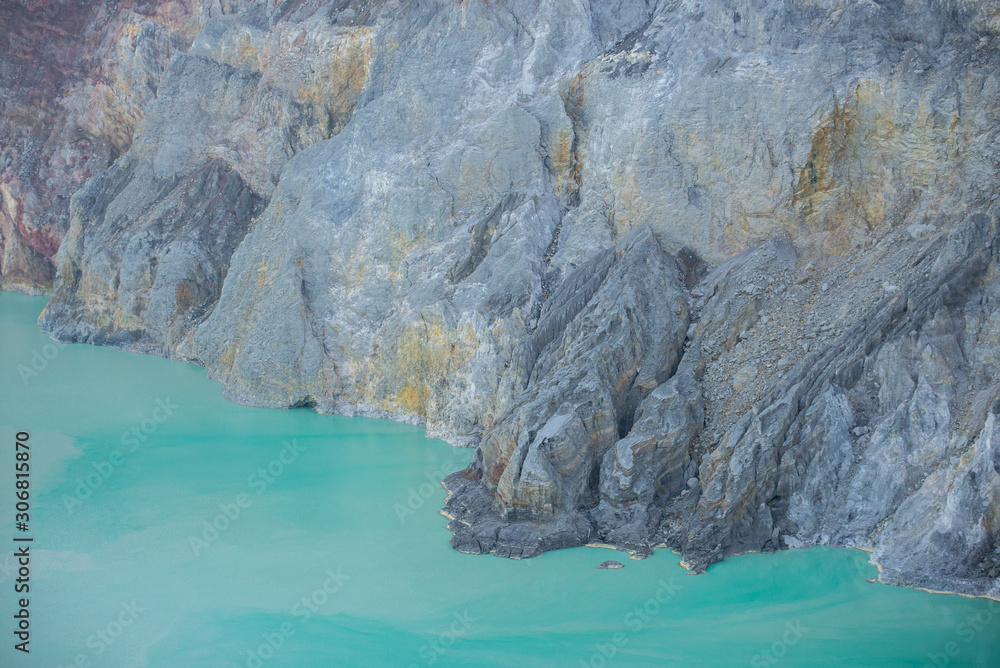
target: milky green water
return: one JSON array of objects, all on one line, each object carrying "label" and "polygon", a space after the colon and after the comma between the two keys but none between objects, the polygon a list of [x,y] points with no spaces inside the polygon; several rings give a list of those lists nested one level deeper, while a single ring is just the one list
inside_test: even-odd
[{"label": "milky green water", "polygon": [[[563,550],[520,562],[451,551],[437,479],[469,462],[473,453],[425,438],[419,429],[386,421],[242,407],[223,401],[220,386],[193,365],[83,345],[54,345],[34,324],[45,299],[0,293],[0,555],[0,666],[304,667],[353,666],[1000,666],[1000,604],[867,583],[877,572],[862,552],[821,548],[732,558],[699,576],[687,575],[667,550],[617,571],[596,571],[594,565],[617,554],[600,549]],[[30,655],[14,651],[13,535],[31,536]],[[17,431],[30,431],[32,507],[28,533],[14,531],[14,438]]]}]

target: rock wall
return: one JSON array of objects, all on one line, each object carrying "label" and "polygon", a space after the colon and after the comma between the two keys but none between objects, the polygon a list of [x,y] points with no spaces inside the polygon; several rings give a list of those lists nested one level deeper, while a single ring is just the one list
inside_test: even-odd
[{"label": "rock wall", "polygon": [[[431,434],[479,448],[470,469],[449,477],[447,509],[457,549],[523,558],[556,547],[605,542],[642,556],[665,544],[698,569],[733,553],[817,544],[849,545],[874,550],[886,581],[998,596],[1000,479],[997,456],[996,223],[1000,86],[1000,4],[995,2],[693,1],[651,2],[295,2],[186,7],[187,23],[157,19],[178,41],[156,67],[156,94],[133,103],[134,129],[111,165],[83,174],[61,223],[67,231],[54,262],[54,293],[40,323],[57,337],[157,353],[202,364],[236,402],[383,416],[425,425]],[[96,49],[95,58],[109,68],[121,58]],[[143,10],[155,18],[180,5],[164,4]]]},{"label": "rock wall", "polygon": [[129,149],[145,108],[153,101],[171,56],[188,48],[201,23],[194,5],[183,0],[157,3],[137,1],[113,2],[72,2],[64,0],[11,0],[0,8],[0,128],[0,289],[38,293],[51,292],[57,251],[68,230],[70,197],[92,176],[98,175]]}]

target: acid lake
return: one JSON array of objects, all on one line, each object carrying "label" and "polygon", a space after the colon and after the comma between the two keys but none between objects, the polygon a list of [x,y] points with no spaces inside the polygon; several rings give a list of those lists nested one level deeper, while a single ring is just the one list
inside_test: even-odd
[{"label": "acid lake", "polygon": [[[1000,666],[1000,603],[904,589],[870,582],[878,573],[863,551],[817,548],[732,558],[697,576],[687,574],[669,550],[637,562],[596,547],[565,550],[522,561],[459,554],[449,547],[440,478],[466,465],[474,454],[425,437],[422,429],[382,420],[318,415],[309,410],[268,410],[230,404],[198,366],[103,348],[53,343],[35,324],[46,299],[0,292],[0,496],[6,534],[0,560],[3,625],[0,666],[204,667],[469,666]],[[15,651],[16,578],[15,536],[30,536],[30,655]],[[16,433],[30,433],[31,506],[28,532],[14,529]],[[608,557],[625,562],[624,570],[595,570]]]}]

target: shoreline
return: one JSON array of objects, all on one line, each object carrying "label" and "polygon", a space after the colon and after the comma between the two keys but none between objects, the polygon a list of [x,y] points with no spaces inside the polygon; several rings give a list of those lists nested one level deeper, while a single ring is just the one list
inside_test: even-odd
[{"label": "shoreline", "polygon": [[[383,419],[424,429],[424,438],[431,440],[440,440],[455,448],[467,449],[477,447],[479,436],[462,436],[428,425],[425,418],[408,414],[391,412],[363,404],[351,404],[340,401],[334,401],[329,404],[309,406],[318,415],[340,415],[346,417],[362,417],[372,419]],[[222,385],[222,395],[225,400],[235,404],[251,407],[290,410],[295,406],[261,405],[230,394],[222,380],[211,376],[205,366],[197,360],[171,355],[159,355],[154,351],[107,345],[82,342],[60,342],[52,334],[38,327],[39,331],[48,335],[52,341],[65,345],[76,343],[137,354],[152,355],[206,369],[206,379],[218,382]],[[983,599],[1000,603],[1000,597],[987,594],[975,595],[962,592],[889,582],[883,579],[884,568],[877,560],[868,560],[877,568],[878,574],[875,583],[922,591],[933,594],[961,596],[970,599]],[[647,557],[636,557],[636,551],[619,548],[611,544],[595,542],[577,546],[610,549],[628,554],[630,560],[641,561]],[[814,545],[802,545],[782,548],[772,552],[815,547],[829,547],[835,549],[852,549],[874,554],[875,548],[834,546],[819,543]],[[446,492],[442,507],[438,512],[450,522],[456,519],[443,509],[454,492],[444,484],[443,478],[440,483]],[[9,290],[0,291],[28,299],[50,298],[49,294],[35,295]],[[703,574],[697,568],[681,558],[678,563],[692,575]],[[680,553],[664,544],[651,546],[652,550],[667,549],[680,558]],[[747,551],[728,555],[716,564],[728,558],[745,554],[767,554],[760,551]],[[456,441],[466,441],[467,445]]]}]

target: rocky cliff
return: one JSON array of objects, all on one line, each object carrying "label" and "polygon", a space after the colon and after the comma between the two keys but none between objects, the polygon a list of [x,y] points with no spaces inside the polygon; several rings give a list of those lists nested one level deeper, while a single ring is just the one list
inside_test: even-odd
[{"label": "rocky cliff", "polygon": [[57,251],[67,231],[71,196],[92,176],[97,175],[129,149],[144,108],[155,99],[160,79],[172,55],[188,48],[200,22],[195,9],[183,0],[156,3],[138,0],[78,2],[67,0],[8,0],[0,4],[0,238],[0,288],[35,293],[51,292]]},{"label": "rocky cliff", "polygon": [[[78,44],[111,84],[80,71],[58,105],[47,85],[23,72],[4,80],[3,142],[26,147],[0,166],[26,175],[4,203],[5,286],[41,287],[52,270],[55,290],[40,324],[58,338],[141,350],[202,364],[236,402],[392,417],[428,426],[428,432],[477,449],[473,465],[445,480],[455,548],[518,558],[561,547],[601,542],[643,557],[660,545],[675,549],[694,570],[735,553],[827,543],[874,550],[884,581],[1000,597],[1000,289],[998,257],[1000,2],[742,1],[370,2],[291,0],[287,2],[161,3],[92,11]],[[87,135],[87,167],[58,182],[45,179],[82,127]],[[5,63],[50,58],[38,38],[2,44]],[[27,218],[29,192],[72,197],[68,207],[40,206]],[[9,110],[49,104],[54,110],[33,126]],[[52,25],[15,3],[9,21]],[[86,128],[78,118],[101,111],[116,121]]]}]

